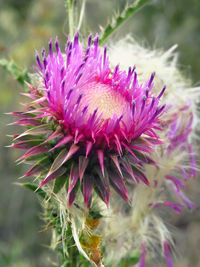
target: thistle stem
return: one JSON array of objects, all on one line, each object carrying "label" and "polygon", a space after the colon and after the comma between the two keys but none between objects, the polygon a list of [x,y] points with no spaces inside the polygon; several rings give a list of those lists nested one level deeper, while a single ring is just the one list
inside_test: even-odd
[{"label": "thistle stem", "polygon": [[74,29],[74,9],[73,0],[66,0],[66,8],[68,15],[69,31],[71,39],[73,37],[75,32]]},{"label": "thistle stem", "polygon": [[68,251],[69,253],[69,258],[70,262],[69,263],[69,267],[78,267],[78,260],[80,256],[80,255],[77,254],[77,248],[75,247],[75,243],[74,245],[70,247]]},{"label": "thistle stem", "polygon": [[86,0],[82,0],[82,4],[80,13],[78,26],[77,29],[80,30],[82,23],[84,15],[85,10]]}]

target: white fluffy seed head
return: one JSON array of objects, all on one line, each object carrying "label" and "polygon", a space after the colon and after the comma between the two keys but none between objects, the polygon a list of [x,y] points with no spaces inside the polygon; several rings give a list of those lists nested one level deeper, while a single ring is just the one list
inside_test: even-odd
[{"label": "white fluffy seed head", "polygon": [[[166,137],[170,129],[166,127],[160,134],[164,141],[164,145],[158,146],[152,157],[159,165],[159,169],[153,166],[149,166],[145,167],[145,172],[150,182],[151,188],[143,184],[136,185],[132,193],[132,201],[130,205],[124,204],[116,197],[111,199],[110,209],[105,212],[107,215],[102,224],[103,243],[109,252],[108,258],[108,262],[118,261],[129,253],[134,249],[140,248],[141,244],[145,242],[147,250],[155,256],[155,252],[157,248],[161,247],[166,239],[172,246],[173,243],[169,232],[160,218],[155,214],[155,210],[148,203],[157,203],[164,201],[166,196],[163,191],[165,184],[165,176],[172,172],[176,175],[178,165],[187,170],[190,166],[189,162],[190,154],[186,151],[180,152],[178,147],[169,157],[167,150],[170,140]],[[187,120],[192,112],[194,117],[192,125],[193,132],[189,135],[189,142],[195,142],[195,130],[198,124],[197,107],[197,102],[199,101],[200,91],[199,87],[193,88],[190,80],[185,78],[180,71],[177,64],[178,54],[176,51],[177,45],[175,45],[165,52],[161,50],[152,50],[139,45],[132,37],[128,36],[127,37],[110,46],[109,53],[110,62],[113,67],[120,63],[121,70],[126,68],[127,72],[129,67],[135,65],[138,78],[141,82],[145,82],[150,76],[152,72],[156,72],[153,91],[158,95],[165,85],[167,88],[162,98],[163,103],[167,104],[169,108],[162,118],[164,122],[169,123],[173,120],[176,113],[179,117],[179,121],[186,125],[188,121]],[[157,186],[154,186],[154,180],[157,180]],[[189,108],[182,109],[187,106]]]}]

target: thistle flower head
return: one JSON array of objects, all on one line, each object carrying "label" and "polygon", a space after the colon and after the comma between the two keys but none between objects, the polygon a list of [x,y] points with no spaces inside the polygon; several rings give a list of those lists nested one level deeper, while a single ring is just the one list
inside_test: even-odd
[{"label": "thistle flower head", "polygon": [[[161,142],[156,132],[161,129],[160,117],[164,110],[165,106],[159,106],[159,101],[165,90],[165,86],[157,96],[152,94],[154,72],[146,82],[138,83],[135,67],[129,68],[128,72],[119,69],[119,65],[111,69],[106,48],[98,47],[98,34],[93,41],[90,35],[86,49],[79,41],[77,32],[72,43],[69,39],[65,49],[65,54],[62,54],[56,38],[55,45],[55,52],[53,52],[52,41],[49,42],[49,55],[43,50],[41,59],[37,53],[36,58],[38,68],[37,71],[41,78],[40,83],[37,87],[30,86],[30,96],[34,101],[27,105],[27,112],[12,113],[22,118],[16,123],[24,125],[30,125],[34,127],[15,138],[21,141],[13,146],[24,148],[28,146],[28,151],[22,156],[23,160],[42,153],[47,153],[41,162],[37,162],[25,176],[47,171],[40,185],[41,186],[59,177],[64,175],[68,184],[69,207],[76,198],[77,187],[81,184],[86,208],[90,205],[93,187],[106,204],[108,204],[110,195],[110,185],[127,202],[129,198],[124,179],[132,183],[138,183],[143,182],[149,184],[148,180],[142,170],[144,164],[155,164],[148,155],[155,146]],[[36,142],[36,138],[40,140],[43,134],[43,140]]]}]

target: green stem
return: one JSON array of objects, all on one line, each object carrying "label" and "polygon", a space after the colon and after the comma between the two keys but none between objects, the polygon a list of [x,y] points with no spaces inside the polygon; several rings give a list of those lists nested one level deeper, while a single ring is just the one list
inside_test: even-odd
[{"label": "green stem", "polygon": [[75,32],[74,31],[74,9],[73,0],[66,0],[66,8],[68,15],[69,31],[71,39],[73,37]]},{"label": "green stem", "polygon": [[76,252],[78,252],[76,247],[75,244],[68,249],[69,254],[69,258],[70,262],[69,263],[69,267],[78,267],[79,257],[81,256]]}]

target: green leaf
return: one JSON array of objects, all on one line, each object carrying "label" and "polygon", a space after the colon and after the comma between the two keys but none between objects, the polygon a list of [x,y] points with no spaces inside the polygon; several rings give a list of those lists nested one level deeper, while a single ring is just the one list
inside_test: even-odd
[{"label": "green leaf", "polygon": [[68,176],[66,174],[65,172],[65,174],[55,179],[53,191],[56,195],[59,191],[60,191],[68,179]]},{"label": "green leaf", "polygon": [[131,265],[135,265],[139,262],[141,255],[142,254],[138,251],[133,251],[131,254],[123,258],[120,263],[120,267],[125,267]]},{"label": "green leaf", "polygon": [[47,195],[45,191],[40,188],[38,189],[37,190],[38,186],[38,185],[31,183],[17,183],[17,184],[29,189],[32,191],[33,191],[39,195],[41,197],[45,199],[46,197],[47,199]]},{"label": "green leaf", "polygon": [[126,6],[122,12],[114,18],[112,19],[113,23],[108,23],[104,30],[103,31],[101,38],[100,36],[99,44],[102,45],[117,29],[127,20],[132,16],[140,9],[151,0],[136,0],[134,3],[134,4]]},{"label": "green leaf", "polygon": [[0,61],[0,66],[3,68],[15,78],[21,85],[25,85],[25,81],[26,82],[30,83],[31,81],[31,80],[26,69],[23,69],[16,65],[12,60],[10,61],[7,60],[3,58],[1,58]]}]

